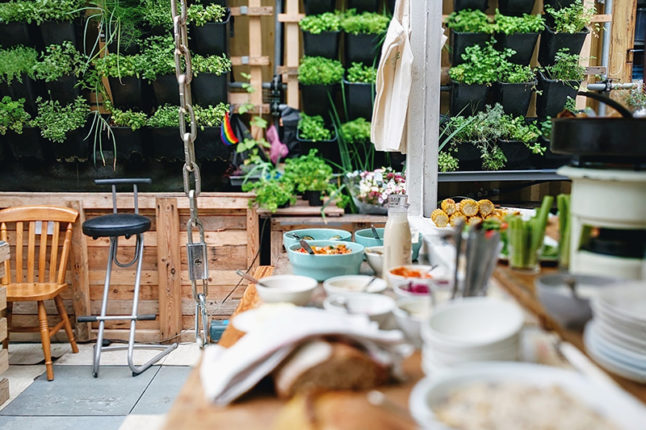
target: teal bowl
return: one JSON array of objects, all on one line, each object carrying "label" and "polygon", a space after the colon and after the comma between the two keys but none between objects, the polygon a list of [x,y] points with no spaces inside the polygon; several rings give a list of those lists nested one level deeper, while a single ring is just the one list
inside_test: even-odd
[{"label": "teal bowl", "polygon": [[[310,228],[308,229],[303,229],[288,231],[283,234],[283,244],[285,249],[289,249],[292,245],[296,245],[300,242],[289,234],[295,234],[300,237],[308,236],[314,239],[307,239],[308,241],[315,240],[327,240],[352,241],[352,234],[346,230],[325,228]],[[336,235],[340,238],[335,239]]]},{"label": "teal bowl", "polygon": [[294,275],[308,276],[316,279],[320,282],[332,277],[346,275],[355,275],[359,273],[360,267],[363,261],[364,246],[353,242],[339,241],[307,241],[312,246],[323,246],[336,245],[342,243],[346,245],[352,252],[350,254],[336,255],[313,255],[297,252],[301,247],[298,243],[287,248],[289,260],[292,266],[292,271]]},{"label": "teal bowl", "polygon": [[[380,240],[375,239],[371,229],[367,229],[357,230],[355,233],[355,242],[361,244],[367,248],[375,246],[383,246],[383,242],[384,228],[377,228],[377,230]],[[419,254],[423,240],[421,233],[420,232],[417,243],[412,243],[412,261],[418,260]]]}]

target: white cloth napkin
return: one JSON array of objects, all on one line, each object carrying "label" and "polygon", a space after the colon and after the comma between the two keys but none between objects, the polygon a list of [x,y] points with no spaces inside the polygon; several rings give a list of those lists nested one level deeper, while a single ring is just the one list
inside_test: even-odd
[{"label": "white cloth napkin", "polygon": [[222,406],[227,405],[255,386],[260,380],[272,371],[304,340],[325,335],[342,335],[367,346],[374,351],[375,345],[384,355],[389,356],[394,364],[403,358],[406,350],[404,346],[403,335],[400,331],[380,331],[376,324],[364,316],[337,314],[317,309],[297,307],[286,311],[246,334],[234,345],[228,349],[218,346],[206,347],[200,371],[202,383],[207,398]]}]

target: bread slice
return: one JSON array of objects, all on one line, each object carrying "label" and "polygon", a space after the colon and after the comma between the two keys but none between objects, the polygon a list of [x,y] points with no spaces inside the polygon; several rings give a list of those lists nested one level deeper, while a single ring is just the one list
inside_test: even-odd
[{"label": "bread slice", "polygon": [[296,394],[332,390],[364,390],[376,387],[386,382],[389,376],[389,369],[375,361],[368,355],[357,348],[341,342],[329,342],[321,340],[306,342],[287,358],[273,374],[276,391],[281,398],[289,398]]}]

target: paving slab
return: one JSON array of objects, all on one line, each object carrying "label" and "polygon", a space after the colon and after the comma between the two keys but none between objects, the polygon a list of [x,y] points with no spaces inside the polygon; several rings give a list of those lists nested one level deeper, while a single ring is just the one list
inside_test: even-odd
[{"label": "paving slab", "polygon": [[131,413],[141,415],[162,414],[167,413],[169,409],[185,383],[192,369],[188,366],[162,366],[133,409]]},{"label": "paving slab", "polygon": [[3,416],[0,416],[0,428],[3,430],[50,430],[54,429],[59,430],[78,430],[82,429],[103,430],[119,430],[123,422],[125,417],[121,416],[73,417],[75,418],[50,416],[44,417]]},{"label": "paving slab", "polygon": [[47,381],[45,374],[41,375],[21,394],[0,412],[0,415],[31,416],[77,416],[128,415],[135,405],[159,370],[159,366],[154,366],[134,378],[128,366],[101,366],[98,379],[92,376],[91,366],[58,366],[54,365],[55,381]]},{"label": "paving slab", "polygon": [[9,380],[9,388],[10,398],[0,406],[0,411],[8,405],[33,383],[36,377],[37,377],[45,372],[45,365],[10,365],[7,371],[0,376],[0,380],[5,377]]},{"label": "paving slab", "polygon": [[[9,363],[12,365],[33,365],[45,362],[42,344],[38,343],[18,343],[16,344],[10,343],[8,348],[9,356]],[[51,343],[51,349],[52,357],[56,358],[60,357],[69,352],[71,353],[71,345],[68,343],[64,344],[60,343]]]}]

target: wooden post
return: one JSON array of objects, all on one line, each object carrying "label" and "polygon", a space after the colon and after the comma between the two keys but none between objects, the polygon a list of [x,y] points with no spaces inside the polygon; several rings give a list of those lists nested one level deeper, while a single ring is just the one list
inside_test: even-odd
[{"label": "wooden post", "polygon": [[[89,264],[88,254],[87,239],[82,230],[82,225],[85,221],[85,214],[82,202],[80,200],[68,202],[68,206],[78,211],[79,215],[74,227],[72,236],[71,259],[71,287],[73,294],[73,306],[75,317],[91,315],[89,284],[90,284],[88,268]],[[90,323],[79,323],[77,322],[75,326],[75,337],[77,341],[87,341],[91,339],[91,327]]]},{"label": "wooden post", "polygon": [[[7,325],[7,318],[3,316],[0,320],[0,374],[4,373],[7,369],[9,364],[7,349],[2,348],[2,344],[8,336]],[[0,381],[0,405],[9,399],[10,395],[9,390],[9,383],[7,378],[2,378]],[[9,244],[5,242],[0,242],[0,266],[4,271],[4,261],[9,259]],[[6,304],[6,287],[0,285],[0,315],[5,314]]]},{"label": "wooden post", "polygon": [[[287,69],[287,104],[295,109],[299,109],[300,105],[299,90],[297,74],[294,73],[294,69],[297,69],[299,65],[300,45],[300,30],[297,22],[289,22],[285,24],[285,32],[284,41],[285,51],[284,56]],[[286,0],[285,5],[285,13],[289,16],[293,16],[299,14],[299,0]]]},{"label": "wooden post", "polygon": [[[262,57],[262,41],[263,39],[261,21],[261,16],[249,16],[249,58]],[[251,94],[251,103],[257,106],[259,114],[262,115],[263,111],[262,88],[262,67],[259,65],[250,64],[250,85],[254,90]],[[252,125],[252,135],[256,139],[262,138],[262,130],[259,131],[258,127]],[[249,0],[249,8],[261,8],[261,0]]]},{"label": "wooden post", "polygon": [[260,249],[259,240],[259,220],[256,206],[248,209],[247,212],[247,266],[257,267],[259,264],[259,257],[255,258]]},{"label": "wooden post", "polygon": [[160,335],[161,339],[170,339],[180,334],[182,326],[181,285],[181,266],[179,236],[180,232],[178,207],[176,198],[156,198],[156,219],[158,278]]}]

